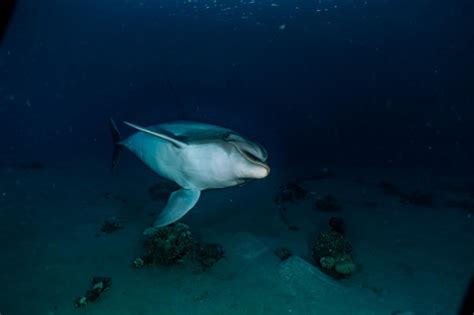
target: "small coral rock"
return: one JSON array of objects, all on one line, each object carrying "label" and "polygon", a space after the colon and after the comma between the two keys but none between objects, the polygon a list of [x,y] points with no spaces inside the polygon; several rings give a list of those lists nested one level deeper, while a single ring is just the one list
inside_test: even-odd
[{"label": "small coral rock", "polygon": [[136,259],[135,259],[132,264],[134,268],[140,268],[144,267],[145,264],[143,259],[140,257]]},{"label": "small coral rock", "polygon": [[322,257],[319,262],[320,262],[321,267],[328,270],[332,270],[334,268],[335,262],[334,258],[330,256],[325,256],[327,257]]},{"label": "small coral rock", "polygon": [[91,289],[87,290],[86,295],[79,297],[75,300],[75,307],[80,308],[84,307],[87,303],[92,302],[98,299],[102,294],[104,292],[110,288],[112,280],[110,277],[94,277],[91,282]]},{"label": "small coral rock", "polygon": [[334,269],[336,272],[342,275],[347,276],[352,274],[355,272],[356,268],[355,264],[352,261],[352,259],[348,260],[346,260],[338,262],[335,264]]},{"label": "small coral rock", "polygon": [[75,306],[76,308],[80,308],[84,307],[87,303],[87,298],[85,297],[78,297],[75,302]]}]

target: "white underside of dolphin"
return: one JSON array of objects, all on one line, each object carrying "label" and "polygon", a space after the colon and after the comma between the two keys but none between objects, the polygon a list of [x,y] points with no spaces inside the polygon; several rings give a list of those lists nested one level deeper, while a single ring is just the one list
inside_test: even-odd
[{"label": "white underside of dolphin", "polygon": [[113,166],[116,164],[120,147],[126,147],[138,157],[155,172],[161,176],[177,183],[181,188],[171,194],[166,206],[159,215],[151,228],[146,229],[144,233],[148,235],[153,234],[159,228],[177,221],[196,205],[202,190],[229,187],[244,183],[250,179],[257,179],[266,177],[271,170],[266,163],[267,157],[267,151],[260,145],[246,139],[237,133],[229,129],[208,124],[193,122],[174,122],[144,127],[130,123],[124,122],[138,131],[122,141],[115,124],[111,119],[112,134],[116,145],[114,152]]}]

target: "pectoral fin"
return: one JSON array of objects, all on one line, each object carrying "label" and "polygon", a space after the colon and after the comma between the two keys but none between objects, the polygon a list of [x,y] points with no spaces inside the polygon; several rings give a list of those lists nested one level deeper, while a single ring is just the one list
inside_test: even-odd
[{"label": "pectoral fin", "polygon": [[151,235],[155,233],[160,227],[166,226],[170,224],[175,222],[184,216],[187,212],[193,208],[199,199],[200,195],[200,191],[181,188],[180,190],[173,192],[169,198],[166,206],[162,212],[161,212],[151,228],[146,229],[144,232],[145,235]]}]

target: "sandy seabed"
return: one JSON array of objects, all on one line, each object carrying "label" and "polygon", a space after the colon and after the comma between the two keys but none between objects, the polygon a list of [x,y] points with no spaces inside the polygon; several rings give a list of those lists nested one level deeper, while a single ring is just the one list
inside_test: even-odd
[{"label": "sandy seabed", "polygon": [[[391,314],[397,311],[412,311],[406,314],[434,315],[456,314],[468,281],[474,270],[474,215],[465,210],[446,207],[445,200],[464,197],[437,188],[438,183],[464,180],[405,171],[357,170],[335,170],[336,178],[321,180],[307,180],[300,184],[311,193],[307,199],[288,205],[286,218],[301,229],[291,232],[281,219],[274,199],[279,187],[292,178],[295,171],[273,172],[269,178],[240,187],[204,192],[197,206],[180,221],[190,226],[193,235],[207,242],[220,243],[225,249],[226,256],[206,272],[191,262],[169,267],[152,265],[138,270],[131,267],[132,261],[142,254],[143,232],[165,203],[150,199],[148,188],[160,179],[149,170],[130,162],[112,174],[105,166],[46,167],[38,170],[21,170],[11,167],[0,168],[0,241],[2,245],[0,264],[0,311],[2,315],[121,314],[142,315],[207,314]],[[327,220],[334,215],[342,216],[346,222],[348,239],[352,242],[354,258],[358,266],[356,274],[345,280],[334,280],[312,264],[309,245],[315,234],[327,228]],[[432,208],[402,203],[395,197],[385,194],[376,184],[381,180],[388,180],[408,190],[421,189],[433,193],[435,204]],[[112,286],[99,300],[80,309],[74,307],[75,298],[84,294],[93,276],[112,276]],[[318,211],[313,208],[314,198],[330,193],[344,206],[337,214]],[[117,217],[125,228],[110,234],[99,233],[102,223],[109,217]],[[294,255],[282,263],[274,253],[275,248],[286,246]]]}]

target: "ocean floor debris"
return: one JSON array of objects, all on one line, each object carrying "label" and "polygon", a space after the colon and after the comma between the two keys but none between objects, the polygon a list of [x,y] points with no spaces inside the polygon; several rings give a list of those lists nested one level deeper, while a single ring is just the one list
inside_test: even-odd
[{"label": "ocean floor debris", "polygon": [[80,297],[76,298],[75,303],[75,308],[81,308],[85,306],[90,302],[96,301],[104,292],[110,288],[112,281],[111,277],[93,277],[91,281],[91,288],[87,291],[85,295]]},{"label": "ocean floor debris", "polygon": [[106,219],[102,225],[100,231],[104,233],[109,234],[117,231],[121,229],[123,229],[123,225],[120,222],[116,217],[113,217]]}]

